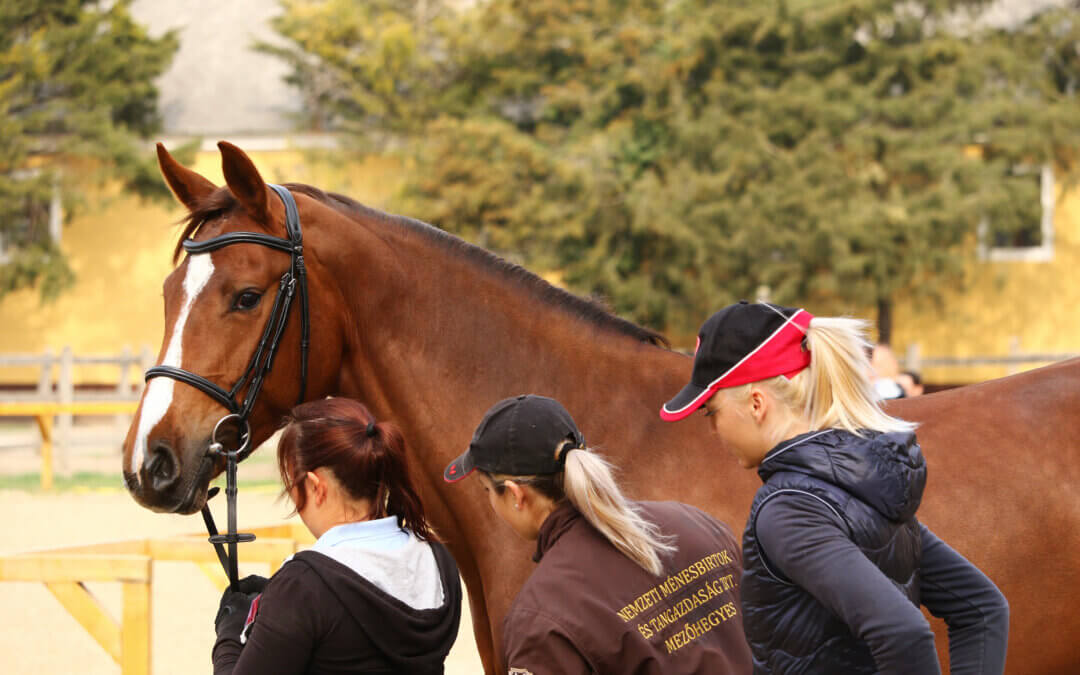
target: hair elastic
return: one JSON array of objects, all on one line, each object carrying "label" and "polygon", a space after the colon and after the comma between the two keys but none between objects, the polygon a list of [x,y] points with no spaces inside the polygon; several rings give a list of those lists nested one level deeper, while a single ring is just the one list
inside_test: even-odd
[{"label": "hair elastic", "polygon": [[567,440],[559,450],[556,459],[557,464],[564,467],[567,454],[572,450],[581,450],[585,449],[585,444],[583,436],[577,435],[575,437],[566,439]]},{"label": "hair elastic", "polygon": [[366,436],[370,438],[375,436],[377,432],[376,425],[375,421],[372,421],[367,424],[366,429]]}]

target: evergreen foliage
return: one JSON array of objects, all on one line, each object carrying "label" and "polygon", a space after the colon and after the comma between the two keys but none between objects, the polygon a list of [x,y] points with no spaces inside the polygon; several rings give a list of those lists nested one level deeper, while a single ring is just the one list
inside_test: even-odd
[{"label": "evergreen foliage", "polygon": [[73,281],[73,274],[49,232],[50,206],[55,191],[62,193],[66,212],[79,201],[78,184],[87,179],[118,178],[129,189],[145,195],[167,195],[150,156],[135,141],[159,129],[157,93],[152,80],[165,69],[178,45],[173,33],[154,40],[129,16],[128,1],[66,0],[6,0],[0,3],[0,298],[14,289],[37,285],[44,299],[53,297]]},{"label": "evergreen foliage", "polygon": [[435,1],[373,3],[368,10],[343,1],[288,1],[278,29],[294,41],[293,63],[337,73],[319,94],[339,125],[368,139],[397,139],[411,152],[410,177],[398,208],[540,269],[555,270],[573,290],[604,297],[623,315],[681,337],[693,334],[704,315],[765,285],[775,302],[810,305],[821,312],[879,308],[885,323],[894,297],[933,296],[961,280],[981,222],[989,222],[994,237],[1009,239],[1039,219],[1038,185],[1029,172],[1047,162],[1068,170],[1079,146],[1080,23],[1075,10],[1045,13],[1009,30],[985,30],[973,19],[983,2],[850,0],[767,2],[752,0],[499,0],[452,11]]},{"label": "evergreen foliage", "polygon": [[255,48],[285,60],[293,69],[287,80],[299,88],[305,98],[300,124],[311,130],[352,130],[372,136],[413,131],[438,108],[429,95],[448,84],[439,56],[449,47],[443,42],[448,11],[440,2],[417,2],[413,0],[327,0],[315,3],[304,0],[280,0],[285,12],[271,20],[276,30],[290,38],[293,48],[259,41]]}]

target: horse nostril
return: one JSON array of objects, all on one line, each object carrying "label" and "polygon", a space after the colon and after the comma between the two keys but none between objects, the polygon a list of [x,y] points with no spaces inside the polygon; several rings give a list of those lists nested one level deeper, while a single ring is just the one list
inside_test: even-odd
[{"label": "horse nostril", "polygon": [[140,486],[136,474],[123,470],[123,481],[128,491],[134,495],[138,494]]},{"label": "horse nostril", "polygon": [[151,450],[150,457],[144,467],[149,478],[153,489],[158,492],[162,492],[168,489],[176,482],[179,477],[178,463],[175,454],[165,441],[157,441]]}]

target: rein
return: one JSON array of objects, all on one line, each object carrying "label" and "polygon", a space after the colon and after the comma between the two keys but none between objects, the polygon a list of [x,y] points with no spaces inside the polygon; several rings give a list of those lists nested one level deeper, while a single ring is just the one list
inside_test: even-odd
[{"label": "rein", "polygon": [[[289,253],[291,257],[290,268],[281,278],[273,306],[256,350],[239,380],[228,390],[195,373],[174,366],[160,365],[152,367],[145,372],[146,381],[156,377],[168,377],[195,387],[215,400],[229,411],[215,425],[204,460],[222,458],[226,460],[226,492],[228,511],[227,534],[219,534],[208,504],[210,498],[218,493],[217,487],[209,491],[202,515],[217,555],[229,579],[231,590],[238,590],[237,543],[255,540],[255,534],[237,533],[237,465],[252,452],[249,418],[264,381],[271,369],[295,298],[298,291],[301,310],[301,374],[298,404],[305,400],[308,363],[310,325],[306,271],[303,256],[302,232],[295,200],[287,189],[279,185],[269,184],[285,206],[287,239],[254,232],[232,232],[199,242],[188,239],[183,242],[183,249],[192,255],[211,252],[232,244],[256,244]],[[237,424],[237,448],[228,451],[218,437],[219,430],[225,422]],[[246,384],[248,388],[243,400],[238,402],[236,396]]]}]

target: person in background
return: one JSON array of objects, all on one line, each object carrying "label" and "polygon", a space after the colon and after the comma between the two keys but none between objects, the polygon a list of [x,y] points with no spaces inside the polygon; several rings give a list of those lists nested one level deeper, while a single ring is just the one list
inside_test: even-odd
[{"label": "person in background", "polygon": [[362,404],[345,398],[330,398],[303,404],[294,408],[278,444],[278,464],[285,491],[316,541],[312,548],[293,555],[269,580],[250,576],[240,581],[240,591],[225,590],[215,622],[217,637],[213,650],[214,675],[359,673],[439,674],[457,634],[461,608],[461,588],[455,561],[427,525],[421,500],[410,479],[404,439],[393,423],[378,423]]},{"label": "person in background", "polygon": [[951,673],[996,675],[1004,671],[1008,628],[1008,604],[992,581],[915,518],[926,481],[926,466],[911,423],[889,416],[881,408],[870,380],[863,321],[816,317],[801,309],[743,302],[720,310],[703,323],[689,384],[661,409],[663,420],[679,421],[703,408],[720,446],[732,454],[743,468],[756,470],[763,483],[753,499],[743,538],[744,571],[742,582],[743,623],[753,655],[755,673],[931,674],[940,672],[933,633],[918,606],[922,605],[948,624]]},{"label": "person in background", "polygon": [[635,502],[625,499],[614,479],[611,465],[587,448],[584,438],[566,409],[552,398],[531,395],[505,399],[491,407],[480,423],[466,452],[445,468],[444,480],[455,483],[476,471],[493,511],[521,537],[536,544],[537,567],[516,596],[503,622],[504,660],[511,674],[552,675],[618,674],[655,675],[722,675],[751,673],[750,656],[742,631],[739,607],[740,558],[736,539],[727,526],[694,507],[675,502]]},{"label": "person in background", "polygon": [[897,379],[900,373],[899,362],[889,345],[878,343],[871,348],[870,367],[872,385],[878,399],[885,400],[901,398],[905,397],[905,391],[901,386]]},{"label": "person in background", "polygon": [[924,394],[924,388],[921,376],[916,371],[910,370],[899,372],[899,374],[895,379],[904,392],[904,396],[908,398],[920,396]]}]

